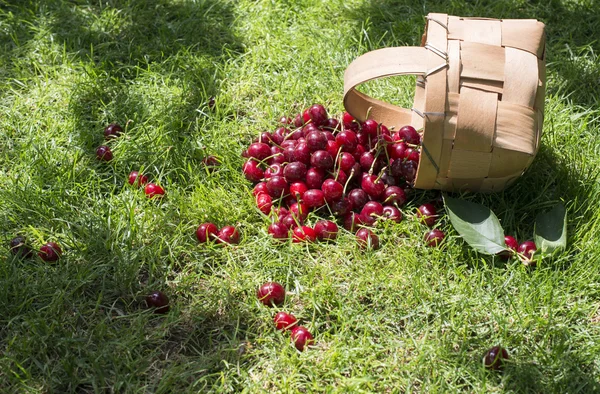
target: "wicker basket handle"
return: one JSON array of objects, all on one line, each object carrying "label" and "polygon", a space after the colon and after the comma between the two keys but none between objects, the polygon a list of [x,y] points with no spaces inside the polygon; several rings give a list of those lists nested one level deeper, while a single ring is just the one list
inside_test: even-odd
[{"label": "wicker basket handle", "polygon": [[382,77],[402,75],[425,75],[427,71],[427,64],[428,50],[423,47],[395,47],[375,50],[367,53],[354,60],[347,68],[344,75],[344,106],[349,113],[358,120],[363,121],[368,117],[376,119],[387,126],[398,128],[411,123],[412,114],[410,110],[398,107],[382,101],[374,99],[356,90],[357,86],[365,82]]}]

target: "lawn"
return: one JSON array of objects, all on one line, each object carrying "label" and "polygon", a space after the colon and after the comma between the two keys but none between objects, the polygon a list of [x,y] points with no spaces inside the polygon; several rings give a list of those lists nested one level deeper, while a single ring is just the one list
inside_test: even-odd
[{"label": "lawn", "polygon": [[[72,0],[0,0],[0,391],[10,393],[357,392],[498,392],[581,393],[600,392],[600,6],[596,0],[505,1],[313,0]],[[267,233],[268,220],[256,208],[250,185],[241,172],[243,150],[261,131],[274,130],[281,115],[292,116],[313,103],[323,103],[332,114],[342,114],[343,71],[352,60],[367,51],[388,46],[419,45],[427,12],[499,18],[536,18],[546,23],[548,39],[546,116],[541,148],[531,168],[509,190],[491,195],[473,194],[462,196],[493,209],[506,231],[521,240],[531,239],[534,217],[562,200],[568,210],[568,248],[532,268],[475,253],[462,241],[444,216],[441,227],[449,234],[441,249],[423,246],[424,226],[413,219],[416,206],[437,197],[436,191],[416,191],[403,209],[404,221],[377,227],[382,247],[369,253],[358,249],[353,234],[342,230],[337,242],[326,244],[276,244]],[[273,311],[256,301],[256,288],[271,279],[285,285],[289,293],[282,310],[293,312],[316,337],[315,347],[299,353],[272,324]],[[19,233],[26,236],[34,248],[53,240],[63,247],[64,255],[56,264],[10,255],[8,242]],[[199,245],[193,233],[198,225],[206,221],[239,227],[242,239],[238,246]],[[371,92],[406,107],[412,104],[412,78],[369,85]],[[126,182],[129,171],[141,169],[167,190],[165,199],[150,200]],[[103,128],[114,121],[125,126],[124,136],[109,143],[115,155],[111,163],[96,161],[95,148],[103,143]],[[480,362],[487,348],[501,343],[512,356],[503,372],[487,371]],[[155,289],[167,293],[171,301],[171,311],[163,316],[146,309],[144,296]],[[201,162],[208,155],[217,155],[223,164],[212,173]]]}]

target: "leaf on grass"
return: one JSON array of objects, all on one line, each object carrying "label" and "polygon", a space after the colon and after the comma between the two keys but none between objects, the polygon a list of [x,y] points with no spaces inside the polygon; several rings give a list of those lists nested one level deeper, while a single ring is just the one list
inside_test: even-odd
[{"label": "leaf on grass", "polygon": [[540,214],[536,217],[534,233],[534,239],[537,247],[544,253],[550,253],[558,249],[566,248],[567,230],[567,221],[566,210],[563,204],[559,203],[554,208],[547,212]]},{"label": "leaf on grass", "polygon": [[504,238],[504,232],[496,215],[488,208],[482,205],[463,200],[452,198],[445,195],[444,200],[451,222],[455,229],[468,244],[479,252],[492,255],[502,251],[506,249]]}]

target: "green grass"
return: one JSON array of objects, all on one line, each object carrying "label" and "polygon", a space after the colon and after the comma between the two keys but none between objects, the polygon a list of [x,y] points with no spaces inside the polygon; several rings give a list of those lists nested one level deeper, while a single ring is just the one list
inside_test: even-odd
[{"label": "green grass", "polygon": [[[0,391],[41,393],[136,392],[457,392],[600,392],[600,63],[600,4],[596,1],[359,1],[84,0],[0,1]],[[271,243],[241,170],[240,152],[258,132],[275,128],[275,120],[315,102],[324,103],[332,113],[340,113],[344,67],[367,50],[396,45],[418,45],[427,12],[507,18],[538,18],[548,27],[548,80],[545,124],[541,150],[532,167],[515,185],[500,194],[468,197],[495,210],[507,232],[523,240],[531,237],[534,217],[562,199],[569,214],[568,249],[528,271],[519,263],[503,264],[469,250],[448,225],[449,240],[440,251],[422,246],[423,227],[410,218],[415,205],[435,195],[419,191],[405,209],[406,221],[378,228],[383,248],[370,254],[357,250],[352,234],[344,232],[335,244],[304,245]],[[267,280],[280,281],[291,293],[283,309],[295,313],[316,336],[317,347],[299,354],[271,324],[272,313],[255,300],[255,289]],[[36,247],[52,239],[62,245],[66,255],[56,264],[14,258],[8,251],[8,241],[20,232]],[[204,221],[239,225],[243,239],[237,247],[198,246],[193,230]],[[167,199],[152,202],[126,184],[127,173],[142,168],[167,189]],[[96,162],[94,153],[106,124],[115,121],[128,126],[124,137],[111,143],[116,158],[109,165]],[[512,358],[504,373],[489,372],[480,365],[484,350],[498,343],[508,348]],[[371,86],[377,94],[410,106],[412,80]],[[144,308],[144,294],[159,288],[171,297],[172,311],[163,317]],[[224,164],[212,174],[200,164],[207,153],[219,156]],[[217,97],[214,110],[207,108],[210,96]],[[407,95],[398,98],[398,85]]]}]

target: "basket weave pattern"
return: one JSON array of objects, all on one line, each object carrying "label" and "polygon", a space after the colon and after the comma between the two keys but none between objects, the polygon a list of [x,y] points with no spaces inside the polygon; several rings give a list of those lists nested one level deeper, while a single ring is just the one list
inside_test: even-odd
[{"label": "basket weave pattern", "polygon": [[[500,20],[456,17],[443,14],[430,14],[421,47],[386,48],[370,52],[356,59],[346,70],[344,106],[355,118],[364,121],[367,116],[396,129],[408,124],[423,130],[422,148],[415,187],[423,189],[497,191],[502,190],[518,178],[531,163],[538,150],[543,121],[545,78],[545,39],[543,23],[533,20]],[[355,87],[369,80],[387,76],[413,74],[418,76],[413,109],[403,109],[369,97],[357,91]]]}]

